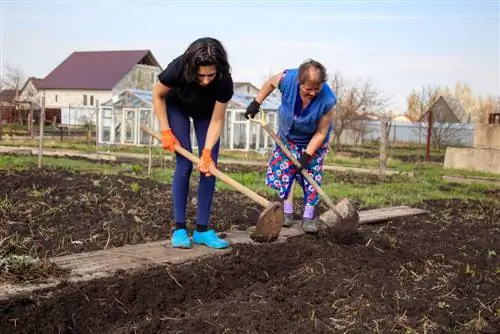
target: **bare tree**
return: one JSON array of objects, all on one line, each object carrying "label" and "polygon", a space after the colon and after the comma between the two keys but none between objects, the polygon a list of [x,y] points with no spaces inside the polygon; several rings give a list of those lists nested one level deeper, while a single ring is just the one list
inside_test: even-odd
[{"label": "bare tree", "polygon": [[15,90],[15,101],[14,99],[15,113],[14,118],[17,118],[21,124],[23,123],[22,116],[19,106],[15,103],[18,101],[20,93],[22,86],[26,80],[24,73],[19,66],[14,66],[10,64],[6,64],[2,75],[0,79],[1,85],[1,90],[7,89],[11,89]]},{"label": "bare tree", "polygon": [[19,92],[22,86],[26,80],[24,73],[19,66],[14,66],[10,64],[6,64],[4,72],[1,78],[1,85],[2,89],[16,89],[16,97],[19,97]]},{"label": "bare tree", "polygon": [[[427,130],[424,129],[429,118],[430,111],[432,108],[432,115],[431,142],[434,147],[439,148],[446,144],[457,144],[463,139],[467,131],[467,126],[470,122],[472,113],[475,103],[475,99],[469,86],[463,85],[458,82],[453,92],[447,87],[432,86],[422,87],[421,92],[412,91],[407,99],[408,105],[407,117],[416,122],[419,122],[419,127],[413,131],[418,132],[422,141],[426,136]],[[441,97],[441,103],[437,103]]]},{"label": "bare tree", "polygon": [[380,92],[376,91],[370,81],[359,81],[350,85],[341,74],[340,72],[336,72],[333,77],[331,84],[334,91],[337,97],[337,103],[335,107],[334,121],[334,138],[337,148],[340,148],[340,138],[345,129],[349,129],[362,134],[366,131],[366,125],[363,116],[370,114],[378,114],[383,110],[386,105],[387,101]]},{"label": "bare tree", "polygon": [[489,115],[493,113],[500,113],[500,96],[496,97],[489,95],[485,97],[479,96],[476,108],[474,111],[474,122],[481,124],[488,124],[489,119]]},{"label": "bare tree", "polygon": [[406,117],[415,122],[422,118],[422,117],[431,107],[435,103],[439,97],[441,92],[439,87],[426,86],[428,87],[422,87],[420,91],[413,90],[410,94],[407,99],[407,110]]}]

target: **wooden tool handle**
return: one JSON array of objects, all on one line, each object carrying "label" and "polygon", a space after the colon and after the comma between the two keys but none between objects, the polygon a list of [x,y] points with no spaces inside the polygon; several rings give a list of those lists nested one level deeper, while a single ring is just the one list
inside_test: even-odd
[{"label": "wooden tool handle", "polygon": [[[214,166],[211,166],[210,171],[213,175],[237,190],[243,194],[247,196],[262,206],[267,207],[270,203],[269,201],[236,181],[231,178],[220,171]],[[192,162],[198,164],[200,161],[200,159],[187,150],[178,144],[175,145],[175,150],[180,154]],[[155,132],[151,129],[144,125],[140,125],[141,129],[146,133],[152,136],[161,141],[161,135]]]},{"label": "wooden tool handle", "polygon": [[[301,165],[299,162],[281,140],[272,129],[269,124],[264,124],[260,123],[261,125],[266,131],[276,142],[280,147],[288,158],[297,166]],[[320,196],[324,199],[327,204],[336,214],[340,215],[336,209],[335,205],[327,195],[321,188],[309,173],[304,169],[303,169],[301,173],[306,179],[318,192]]]}]

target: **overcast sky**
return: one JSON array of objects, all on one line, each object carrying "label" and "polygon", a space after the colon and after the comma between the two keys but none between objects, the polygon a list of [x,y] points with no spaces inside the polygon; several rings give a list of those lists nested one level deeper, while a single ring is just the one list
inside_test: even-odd
[{"label": "overcast sky", "polygon": [[330,74],[339,71],[350,80],[372,80],[378,89],[388,96],[399,113],[404,111],[406,98],[413,88],[420,88],[424,85],[454,85],[457,80],[468,83],[475,92],[483,94],[500,94],[500,18],[499,1],[277,1],[75,1],[29,1],[1,0],[1,54],[2,72],[6,63],[20,67],[27,76],[43,77],[74,51],[93,50],[150,49],[163,67],[184,50],[190,42],[199,37],[210,36],[220,39],[228,49],[235,81],[249,81],[259,86],[266,75],[286,68],[298,66],[304,59],[313,58],[324,63]]}]

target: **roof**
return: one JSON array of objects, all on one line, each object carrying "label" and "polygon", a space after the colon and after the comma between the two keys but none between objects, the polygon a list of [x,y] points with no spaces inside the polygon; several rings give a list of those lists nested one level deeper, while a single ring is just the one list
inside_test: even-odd
[{"label": "roof", "polygon": [[[241,93],[237,93],[235,92],[231,101],[236,104],[240,107],[245,108],[252,102],[255,97],[254,95],[247,94]],[[268,96],[263,102],[261,105],[262,109],[267,110],[278,110],[280,105],[281,104],[279,100],[270,96]]]},{"label": "roof", "polygon": [[40,89],[40,85],[43,79],[41,78],[31,77],[27,79],[24,85],[21,89],[20,92],[24,91],[24,90],[27,86],[29,82],[32,82],[33,86],[38,90]]},{"label": "roof", "polygon": [[[117,96],[118,100],[115,102],[111,99],[103,103],[102,106],[125,107],[138,108],[152,108],[152,96],[151,91],[135,89],[129,89],[122,92]],[[241,107],[246,108],[250,104],[254,97],[250,95],[235,92],[231,101]],[[278,110],[280,102],[274,99],[267,98],[262,105],[263,109],[272,110]]]},{"label": "roof", "polygon": [[259,89],[256,86],[249,82],[234,82],[234,87],[237,88],[244,86],[251,86],[256,89]]},{"label": "roof", "polygon": [[16,89],[6,89],[1,91],[0,92],[0,101],[12,101],[15,99],[16,95]]},{"label": "roof", "polygon": [[100,90],[112,90],[119,82],[136,64],[141,63],[161,67],[149,50],[131,50],[129,51],[86,51],[74,52],[40,82],[40,88],[45,89],[77,89]]},{"label": "roof", "polygon": [[412,123],[412,122],[407,116],[403,115],[399,115],[392,117],[391,121],[395,122]]},{"label": "roof", "polygon": [[[123,107],[136,108],[145,108],[149,109],[153,107],[152,99],[152,95],[150,91],[135,89],[128,89],[123,91],[115,97],[104,102],[101,106],[114,107],[119,108]],[[112,100],[117,99],[116,102]]]},{"label": "roof", "polygon": [[461,121],[457,115],[465,115],[465,111],[462,105],[458,99],[440,96],[422,116],[418,120],[418,122],[422,122],[427,120],[427,116],[432,109],[433,113],[433,122],[442,123],[461,123]]}]

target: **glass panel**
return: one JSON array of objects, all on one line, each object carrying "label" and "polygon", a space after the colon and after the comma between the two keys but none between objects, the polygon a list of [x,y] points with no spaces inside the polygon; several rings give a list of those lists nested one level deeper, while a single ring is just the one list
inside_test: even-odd
[{"label": "glass panel", "polygon": [[114,119],[114,134],[115,134],[114,138],[115,138],[114,142],[120,144],[121,144],[122,120],[122,109],[120,108],[118,109],[114,109],[113,115]]},{"label": "glass panel", "polygon": [[246,145],[246,124],[244,123],[236,123],[232,125],[234,126],[234,148],[237,149],[245,149]]},{"label": "glass panel", "polygon": [[132,142],[134,141],[135,133],[135,110],[129,109],[124,112],[126,112],[126,116],[125,123],[126,121],[125,127],[126,125],[125,136],[125,141],[128,142]]},{"label": "glass panel", "polygon": [[[140,112],[140,125],[145,125],[151,128],[153,128],[152,124],[151,123],[151,110],[146,109],[142,109],[138,112]],[[143,130],[139,130],[140,132],[140,144],[146,145],[150,144],[149,143],[150,136],[142,131]]]},{"label": "glass panel", "polygon": [[110,142],[111,138],[110,137],[111,131],[111,127],[109,126],[103,126],[102,131],[102,136],[101,141],[104,142]]}]

